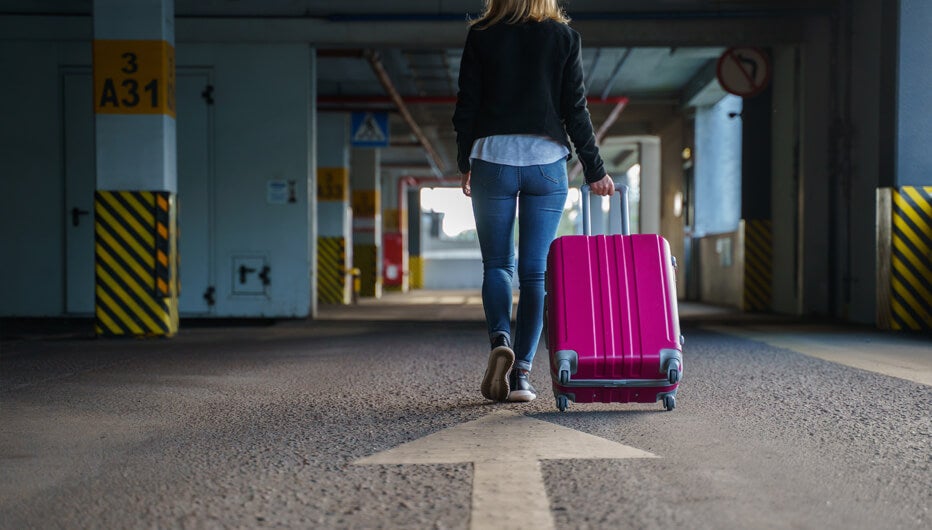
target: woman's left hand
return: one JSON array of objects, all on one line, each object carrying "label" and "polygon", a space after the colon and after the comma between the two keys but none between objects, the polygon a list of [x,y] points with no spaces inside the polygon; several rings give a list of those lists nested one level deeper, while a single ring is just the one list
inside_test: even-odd
[{"label": "woman's left hand", "polygon": [[471,197],[471,188],[470,184],[471,176],[471,171],[463,175],[461,179],[461,187],[463,192],[467,197]]}]

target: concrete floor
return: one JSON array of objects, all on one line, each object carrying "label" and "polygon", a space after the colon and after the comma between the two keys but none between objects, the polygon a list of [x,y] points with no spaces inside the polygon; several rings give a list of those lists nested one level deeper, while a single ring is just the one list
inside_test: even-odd
[{"label": "concrete floor", "polygon": [[545,350],[540,351],[532,378],[541,396],[530,404],[491,404],[477,390],[487,353],[481,307],[474,293],[422,293],[415,297],[390,296],[349,308],[327,308],[319,321],[254,322],[239,327],[188,325],[172,340],[96,340],[66,324],[4,323],[0,354],[0,528],[480,528],[519,525],[536,528],[928,528],[932,523],[932,395],[927,378],[932,368],[932,342],[927,338],[749,317],[714,308],[683,305],[687,371],[675,411],[667,413],[658,405],[573,405],[562,415],[554,409]]}]

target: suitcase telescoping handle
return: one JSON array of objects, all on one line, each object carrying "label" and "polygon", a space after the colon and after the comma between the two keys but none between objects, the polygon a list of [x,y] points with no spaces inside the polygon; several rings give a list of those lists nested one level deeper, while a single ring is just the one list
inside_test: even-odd
[{"label": "suitcase telescoping handle", "polygon": [[[621,235],[630,235],[628,196],[628,186],[615,182],[615,192],[612,197],[616,196],[620,197]],[[590,193],[590,186],[584,183],[581,187],[582,217],[583,215],[583,231],[584,235],[591,235]]]}]

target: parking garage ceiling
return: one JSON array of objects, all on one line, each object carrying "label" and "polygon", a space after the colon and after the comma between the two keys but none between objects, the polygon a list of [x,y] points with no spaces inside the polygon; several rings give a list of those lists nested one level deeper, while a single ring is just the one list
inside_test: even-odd
[{"label": "parking garage ceiling", "polygon": [[[451,123],[461,51],[459,47],[465,33],[451,37],[448,45],[430,47],[418,42],[387,47],[377,42],[365,47],[365,31],[374,23],[432,24],[458,22],[482,8],[481,0],[176,0],[175,9],[178,19],[249,19],[257,25],[282,19],[357,25],[353,43],[331,42],[318,47],[318,93],[321,111],[387,110],[391,113],[392,147],[383,150],[382,159],[386,167],[429,173],[427,159],[408,123],[401,118],[375,73],[364,51],[374,51],[413,117],[443,161],[444,173],[455,173],[455,139]],[[597,130],[610,116],[620,96],[630,99],[617,121],[605,132],[607,137],[628,134],[651,134],[698,97],[707,104],[724,95],[714,80],[714,63],[724,50],[724,44],[700,46],[586,45],[585,31],[583,57],[594,125]],[[604,28],[622,21],[641,20],[663,25],[664,21],[786,17],[833,8],[836,0],[574,0],[563,3],[571,17],[579,23],[598,23]],[[0,0],[0,14],[25,15],[90,16],[93,0]],[[614,152],[604,158],[632,160]],[[711,44],[728,38],[719,35],[709,39]]]}]

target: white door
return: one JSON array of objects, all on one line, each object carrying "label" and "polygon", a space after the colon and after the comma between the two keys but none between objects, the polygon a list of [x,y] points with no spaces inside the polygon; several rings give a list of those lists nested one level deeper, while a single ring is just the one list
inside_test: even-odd
[{"label": "white door", "polygon": [[183,316],[205,315],[211,312],[211,217],[212,208],[210,154],[210,92],[206,89],[210,84],[209,73],[204,71],[189,71],[179,68],[177,72],[176,100],[177,104],[176,130],[177,134],[179,230],[180,275],[181,287],[179,310]]},{"label": "white door", "polygon": [[66,275],[65,298],[65,313],[75,315],[92,315],[95,307],[94,236],[94,194],[96,186],[95,147],[92,76],[89,70],[84,72],[67,72],[62,75],[64,147],[65,215],[65,265]]}]

